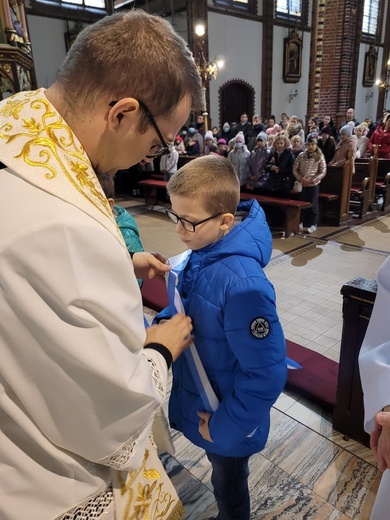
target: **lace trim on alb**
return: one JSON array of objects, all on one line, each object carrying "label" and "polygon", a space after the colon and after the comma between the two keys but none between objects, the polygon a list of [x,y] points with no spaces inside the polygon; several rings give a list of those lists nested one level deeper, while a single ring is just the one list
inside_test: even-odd
[{"label": "lace trim on alb", "polygon": [[118,470],[124,470],[128,466],[139,446],[139,436],[146,426],[138,432],[118,448],[115,452],[110,455],[98,460],[98,463],[107,466],[111,467]]},{"label": "lace trim on alb", "polygon": [[[139,447],[139,437],[149,426],[153,419],[153,415],[144,427],[143,427],[134,435],[123,444],[112,454],[99,460],[98,463],[107,466],[114,468],[120,471],[126,469],[133,458]],[[151,367],[153,383],[162,399],[165,395],[165,387],[163,383],[163,378],[157,364],[153,358],[151,357],[144,351],[143,354]]]},{"label": "lace trim on alb", "polygon": [[159,369],[157,364],[153,357],[149,357],[148,353],[147,352],[148,349],[144,349],[143,354],[150,365],[152,372],[152,377],[153,383],[161,398],[165,398],[165,387],[163,382],[164,380]]},{"label": "lace trim on alb", "polygon": [[87,499],[67,512],[56,518],[55,520],[99,520],[103,514],[106,513],[113,501],[113,496],[112,487],[110,484],[106,489],[93,497]]}]

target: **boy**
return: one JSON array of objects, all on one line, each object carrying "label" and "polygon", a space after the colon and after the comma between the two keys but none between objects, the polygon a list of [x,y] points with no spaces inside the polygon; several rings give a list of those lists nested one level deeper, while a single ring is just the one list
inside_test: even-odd
[{"label": "boy", "polygon": [[173,206],[167,213],[182,241],[192,251],[179,278],[179,289],[186,312],[192,319],[195,345],[212,386],[220,402],[218,409],[212,415],[205,412],[186,359],[182,355],[173,365],[173,384],[169,407],[171,427],[181,431],[195,444],[204,448],[212,466],[212,482],[221,520],[236,518],[245,520],[250,518],[250,500],[247,480],[249,456],[264,448],[270,427],[270,409],[284,387],[287,372],[285,342],[275,305],[275,293],[263,270],[272,253],[272,239],[263,211],[255,200],[239,204],[242,221],[235,224],[234,214],[239,203],[240,185],[233,167],[224,157],[206,156],[190,162],[178,171],[166,185]]},{"label": "boy", "polygon": [[248,159],[248,163],[249,177],[246,189],[252,190],[257,189],[261,190],[265,188],[268,176],[268,173],[265,168],[268,158],[269,153],[267,149],[267,135],[263,130],[257,135],[256,142],[256,146]]}]

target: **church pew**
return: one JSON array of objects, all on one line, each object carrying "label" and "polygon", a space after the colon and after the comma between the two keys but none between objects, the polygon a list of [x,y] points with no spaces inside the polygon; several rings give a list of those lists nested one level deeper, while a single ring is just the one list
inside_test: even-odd
[{"label": "church pew", "polygon": [[312,207],[312,203],[295,199],[279,198],[266,195],[263,195],[251,192],[241,192],[240,197],[241,200],[247,200],[256,199],[261,206],[268,206],[281,208],[285,215],[284,224],[285,228],[284,232],[286,238],[299,233],[299,224],[301,220],[300,214],[301,210]]},{"label": "church pew", "polygon": [[375,190],[375,186],[377,173],[378,161],[376,153],[369,158],[359,158],[355,160],[355,173],[352,179],[350,205],[350,209],[358,215],[358,218],[362,218],[370,208],[374,210]]},{"label": "church pew", "polygon": [[151,179],[140,181],[136,184],[143,189],[146,205],[157,205],[159,201],[166,201],[166,187],[167,183],[166,181],[154,178]]},{"label": "church pew", "polygon": [[[350,151],[348,155],[348,159],[344,166],[341,167],[327,166],[327,175],[321,180],[319,198],[320,208],[319,219],[321,224],[327,224],[333,226],[339,226],[344,222],[350,219],[349,211],[350,191],[352,183],[353,167],[352,152]],[[320,197],[323,192],[324,197]],[[332,199],[332,195],[337,197]]]},{"label": "church pew", "polygon": [[388,210],[390,207],[390,159],[378,159],[378,163],[376,183],[376,196],[379,196],[383,198],[383,203],[379,209],[382,211]]}]

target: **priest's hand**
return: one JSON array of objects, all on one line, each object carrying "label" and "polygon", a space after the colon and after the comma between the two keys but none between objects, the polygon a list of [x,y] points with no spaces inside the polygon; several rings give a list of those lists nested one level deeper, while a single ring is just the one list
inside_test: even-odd
[{"label": "priest's hand", "polygon": [[375,421],[375,427],[370,439],[370,445],[377,459],[379,470],[383,472],[387,469],[390,469],[390,406],[385,407],[383,412],[379,412],[376,416]]},{"label": "priest's hand", "polygon": [[138,252],[132,255],[132,260],[136,277],[142,279],[149,279],[158,277],[163,278],[166,272],[172,268],[166,263],[166,257],[158,253]]},{"label": "priest's hand", "polygon": [[151,326],[146,329],[146,336],[145,345],[151,343],[158,343],[165,346],[172,354],[173,361],[175,361],[186,348],[190,345],[193,340],[191,335],[192,327],[192,323],[190,318],[181,313],[180,312],[167,321],[161,322],[160,324]]}]

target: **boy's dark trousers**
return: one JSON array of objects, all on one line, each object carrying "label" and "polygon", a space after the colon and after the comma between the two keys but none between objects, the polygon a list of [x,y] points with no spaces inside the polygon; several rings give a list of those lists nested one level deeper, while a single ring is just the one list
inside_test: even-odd
[{"label": "boy's dark trousers", "polygon": [[211,482],[213,486],[219,512],[217,520],[249,520],[250,516],[250,500],[248,484],[248,480],[249,470],[248,465],[249,457],[227,457],[208,452],[205,453],[212,465],[212,471]]}]

